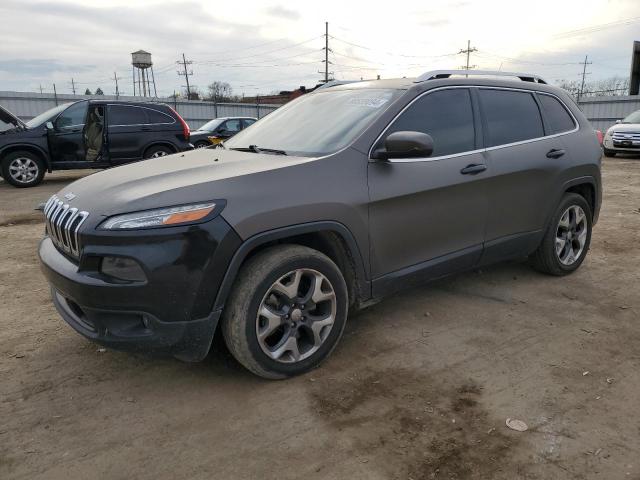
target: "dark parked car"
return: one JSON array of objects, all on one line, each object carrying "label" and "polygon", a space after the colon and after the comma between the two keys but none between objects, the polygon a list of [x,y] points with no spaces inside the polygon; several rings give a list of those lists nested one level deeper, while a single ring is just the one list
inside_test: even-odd
[{"label": "dark parked car", "polygon": [[221,143],[257,121],[257,118],[247,117],[219,117],[208,122],[204,125],[196,130],[191,132],[191,143],[197,148],[202,148]]},{"label": "dark parked car", "polygon": [[167,155],[193,148],[189,141],[190,131],[185,121],[169,106],[159,103],[139,103],[102,100],[85,100],[77,102],[60,105],[45,112],[26,122],[22,121],[0,106],[0,170],[5,180],[16,187],[30,187],[40,184],[46,171],[88,168],[107,168],[143,159]]},{"label": "dark parked car", "polygon": [[127,166],[86,177],[64,188],[46,203],[47,235],[39,245],[39,255],[59,313],[75,330],[99,343],[113,348],[164,352],[192,362],[205,358],[219,324],[230,352],[250,371],[267,378],[282,378],[310,370],[330,354],[342,334],[349,310],[360,308],[410,285],[506,260],[529,259],[536,269],[558,277],[575,271],[585,259],[601,202],[600,146],[589,122],[565,92],[532,75],[483,72],[436,71],[411,79],[369,81],[320,89],[290,102],[214,150],[201,149],[186,153],[179,163],[166,158]]}]

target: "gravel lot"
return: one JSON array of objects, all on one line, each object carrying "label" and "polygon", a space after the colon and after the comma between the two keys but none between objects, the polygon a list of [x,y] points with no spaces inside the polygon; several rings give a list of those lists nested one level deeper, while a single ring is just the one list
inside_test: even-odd
[{"label": "gravel lot", "polygon": [[[605,198],[589,256],[577,274],[563,278],[544,277],[521,264],[509,264],[461,275],[395,296],[351,318],[341,343],[329,361],[311,374],[281,382],[264,381],[243,371],[221,348],[199,365],[98,349],[67,326],[54,310],[35,252],[44,227],[33,207],[81,173],[52,174],[38,188],[19,190],[0,183],[0,479],[134,478],[139,479],[301,479],[465,479],[640,479],[640,417],[637,412],[640,393],[640,159],[608,159],[604,165]],[[524,419],[530,430],[521,433],[506,429],[506,418]]]}]

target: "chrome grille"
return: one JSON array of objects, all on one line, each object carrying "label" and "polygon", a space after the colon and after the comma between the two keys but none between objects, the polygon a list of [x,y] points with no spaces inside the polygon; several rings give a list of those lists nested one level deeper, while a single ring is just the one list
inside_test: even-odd
[{"label": "chrome grille", "polygon": [[618,141],[640,141],[640,132],[614,132],[612,138],[613,136],[613,140]]},{"label": "chrome grille", "polygon": [[80,257],[79,229],[89,215],[87,211],[81,211],[77,208],[65,203],[54,194],[46,203],[44,209],[44,213],[46,221],[46,231],[53,242],[58,248],[76,258]]}]

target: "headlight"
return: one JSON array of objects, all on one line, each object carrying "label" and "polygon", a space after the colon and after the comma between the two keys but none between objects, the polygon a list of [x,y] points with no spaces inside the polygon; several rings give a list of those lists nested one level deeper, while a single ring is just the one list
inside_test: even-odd
[{"label": "headlight", "polygon": [[605,137],[611,137],[613,134],[613,129],[609,129],[609,131],[608,129],[605,135]]},{"label": "headlight", "polygon": [[217,204],[210,202],[157,209],[137,212],[113,216],[106,220],[100,227],[102,229],[114,230],[125,229],[135,229],[152,227],[173,226],[198,221],[208,216],[214,209]]}]

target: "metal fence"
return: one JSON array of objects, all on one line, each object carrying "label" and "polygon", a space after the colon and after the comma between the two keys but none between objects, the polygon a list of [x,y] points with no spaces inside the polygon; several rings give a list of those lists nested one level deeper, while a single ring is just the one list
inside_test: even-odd
[{"label": "metal fence", "polygon": [[640,109],[640,96],[614,96],[588,97],[582,99],[577,103],[594,128],[604,132],[618,120],[623,118],[635,111]]},{"label": "metal fence", "polygon": [[[234,103],[218,103],[203,101],[191,101],[169,98],[159,98],[154,100],[168,104],[174,108],[187,122],[192,129],[196,129],[211,119],[229,116],[242,116],[262,118],[276,109],[281,105]],[[49,109],[61,104],[86,99],[118,100],[127,101],[152,101],[147,97],[119,96],[103,95],[97,96],[43,93],[43,94],[24,92],[0,92],[0,105],[16,115],[23,120],[28,120]]]},{"label": "metal fence", "polygon": [[[216,103],[204,101],[196,101],[176,100],[172,98],[160,98],[156,100],[169,104],[180,113],[193,130],[214,118],[229,116],[247,116],[260,118],[277,109],[279,105],[235,103]],[[595,129],[605,131],[619,119],[623,118],[634,111],[640,109],[640,96],[605,96],[584,98],[577,102]],[[93,96],[60,94],[56,96],[50,93],[43,94],[19,92],[0,92],[0,104],[21,118],[27,120],[58,104],[92,98],[115,100],[116,96]],[[150,99],[142,97],[120,96],[118,100],[143,101],[150,101]]]}]

